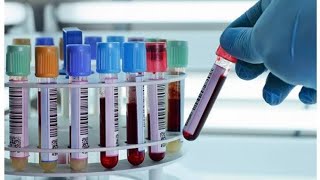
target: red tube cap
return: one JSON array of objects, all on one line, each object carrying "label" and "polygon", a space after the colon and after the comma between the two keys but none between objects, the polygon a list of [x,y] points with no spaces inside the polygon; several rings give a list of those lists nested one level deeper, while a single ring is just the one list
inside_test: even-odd
[{"label": "red tube cap", "polygon": [[219,46],[216,52],[216,55],[221,57],[233,63],[236,63],[237,61],[237,59],[229,54],[220,46]]},{"label": "red tube cap", "polygon": [[147,72],[166,72],[167,68],[167,58],[166,43],[164,42],[147,42],[146,45],[147,63]]}]

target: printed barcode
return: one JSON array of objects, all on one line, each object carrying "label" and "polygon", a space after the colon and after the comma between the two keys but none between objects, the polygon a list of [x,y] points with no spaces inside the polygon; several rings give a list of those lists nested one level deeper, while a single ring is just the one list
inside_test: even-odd
[{"label": "printed barcode", "polygon": [[[9,133],[12,134],[22,134],[23,124],[22,125],[23,117],[23,112],[22,108],[23,105],[22,88],[18,88],[10,87],[9,90],[9,123],[10,121],[9,129]],[[15,138],[12,137],[13,141],[16,140],[16,142],[12,142],[15,144],[11,144],[11,140],[10,141],[10,146],[13,145],[14,145],[14,147],[18,146],[17,143],[20,142],[19,147],[21,147],[21,140],[19,141]]]},{"label": "printed barcode", "polygon": [[88,133],[88,89],[86,88],[80,88],[80,135],[87,135]]},{"label": "printed barcode", "polygon": [[[53,89],[49,89],[49,91],[50,97],[49,95],[50,101],[50,137],[56,137],[58,136],[57,127],[57,89],[55,88],[51,88]],[[55,144],[53,141],[52,144]],[[54,149],[54,146],[53,147]]]},{"label": "printed barcode", "polygon": [[116,139],[116,146],[118,146],[119,145],[118,136],[119,127],[118,122],[118,117],[119,113],[118,106],[119,106],[118,101],[119,92],[118,91],[118,87],[115,87],[114,90],[114,123],[115,127]]},{"label": "printed barcode", "polygon": [[158,86],[157,84],[157,89],[158,105],[158,125],[159,130],[162,130],[166,128],[166,108],[165,110],[166,102],[166,86],[163,84],[159,84]]},{"label": "printed barcode", "polygon": [[215,64],[212,69],[210,71],[208,75],[204,85],[203,86],[197,99],[193,107],[188,119],[186,123],[187,126],[189,122],[189,121],[191,118],[194,112],[197,108],[200,100],[201,100],[205,90],[214,71],[215,69]]}]

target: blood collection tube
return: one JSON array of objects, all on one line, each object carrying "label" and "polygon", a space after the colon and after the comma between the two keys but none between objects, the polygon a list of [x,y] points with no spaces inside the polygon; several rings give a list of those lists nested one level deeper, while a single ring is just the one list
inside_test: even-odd
[{"label": "blood collection tube", "polygon": [[14,38],[12,42],[13,45],[31,45],[31,42],[29,38]]},{"label": "blood collection tube", "polygon": [[[148,105],[147,111],[148,133],[148,139],[152,141],[160,141],[166,139],[166,123],[167,119],[166,106],[166,97],[167,89],[165,84],[155,84],[151,85],[148,85],[147,89]],[[161,80],[165,79],[165,73],[167,69],[167,59],[166,42],[148,42],[146,44],[147,70],[150,74],[149,79],[153,81]],[[160,161],[165,157],[166,145],[165,143],[149,147],[149,158],[155,161]]]},{"label": "blood collection tube", "polygon": [[54,45],[54,41],[52,37],[37,37],[36,40],[36,46],[52,46]]},{"label": "blood collection tube", "polygon": [[61,76],[62,75],[66,75],[66,68],[67,60],[66,55],[67,57],[66,49],[67,45],[72,44],[82,44],[82,31],[79,29],[75,27],[66,27],[68,28],[63,28],[63,46],[64,58],[63,67],[60,71]]},{"label": "blood collection tube", "polygon": [[[39,147],[42,149],[57,149],[58,147],[57,107],[57,88],[39,88],[38,93],[38,100],[39,134]],[[58,75],[59,66],[58,65],[58,52],[57,47],[53,46],[37,46],[35,49],[35,76],[38,77],[38,82],[42,84],[56,84],[56,79]],[[58,157],[58,153],[40,153],[39,163],[41,168],[46,172],[53,172],[56,168]]]},{"label": "blood collection tube", "polygon": [[[144,100],[144,89],[143,85],[138,85],[136,86],[132,86],[127,88],[127,126],[127,144],[141,144],[145,142],[145,137],[144,133],[145,123]],[[144,73],[146,70],[146,48],[144,42],[125,42],[124,45],[124,57],[122,67],[123,70],[126,74],[126,78],[128,82],[142,82],[144,79]],[[139,147],[141,148],[127,149],[127,155],[128,161],[133,165],[137,165],[141,164],[144,160],[145,154],[145,147]]]},{"label": "blood collection tube", "polygon": [[123,44],[125,41],[125,37],[123,36],[107,36],[107,42],[116,42],[120,43],[120,58],[123,59],[124,53]]},{"label": "blood collection tube", "polygon": [[[29,145],[28,119],[29,105],[29,90],[26,88],[13,87],[9,87],[9,141],[9,147],[16,148],[23,148]],[[31,45],[7,45],[6,62],[6,73],[9,77],[10,83],[23,83],[28,81],[28,76],[30,73],[31,51]],[[12,168],[17,171],[23,171],[27,167],[29,152],[11,151],[10,156]]]},{"label": "blood collection tube", "polygon": [[[88,138],[88,88],[70,88],[70,103],[71,111],[70,115],[71,125],[71,135],[70,140],[72,149],[85,149],[89,147]],[[68,75],[70,76],[70,83],[83,85],[88,83],[87,76],[91,75],[91,57],[90,52],[91,50],[89,45],[71,44],[67,46],[67,67],[66,65]],[[70,163],[71,169],[76,171],[80,171],[85,169],[87,165],[88,156],[87,152],[71,152]]]},{"label": "blood collection tube", "polygon": [[[167,130],[171,132],[177,132],[182,133],[182,129],[184,122],[184,96],[185,80],[174,82],[169,83],[168,88],[168,117]],[[175,41],[167,41],[167,48],[168,66],[169,66],[168,70],[168,74],[173,75],[184,75],[185,73],[188,62],[188,45],[187,41],[179,41],[173,40]],[[167,144],[167,151],[172,153],[180,151],[182,144],[182,140],[178,140],[174,141]]]},{"label": "blood collection tube", "polygon": [[[118,116],[118,106],[119,102],[118,97],[118,87],[106,87],[100,89],[100,146],[103,147],[114,147],[118,146],[119,137]],[[116,83],[118,80],[118,74],[120,71],[120,44],[117,42],[109,42],[107,43],[98,43],[97,50],[97,67],[96,71],[100,74],[100,82],[108,84],[109,83]],[[117,165],[118,161],[118,150],[108,150],[100,153],[100,163],[106,168],[113,168]]]},{"label": "blood collection tube", "polygon": [[231,66],[238,60],[230,55],[219,46],[216,52],[217,58],[213,66],[197,99],[191,112],[185,125],[183,130],[183,134],[184,138],[190,141],[195,140],[198,136],[214,104],[225,81]]}]

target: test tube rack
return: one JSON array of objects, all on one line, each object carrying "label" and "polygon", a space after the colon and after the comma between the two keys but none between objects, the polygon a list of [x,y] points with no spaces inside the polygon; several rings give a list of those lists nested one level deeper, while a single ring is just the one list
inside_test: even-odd
[{"label": "test tube rack", "polygon": [[[8,147],[9,142],[9,117],[5,115],[5,175],[19,176],[48,177],[69,177],[73,179],[86,179],[86,177],[95,176],[102,176],[126,174],[131,172],[144,171],[148,171],[148,176],[150,180],[156,180],[164,178],[162,167],[172,164],[184,156],[184,150],[174,153],[166,152],[166,155],[164,159],[158,162],[152,161],[146,153],[144,162],[138,166],[133,166],[125,159],[119,159],[118,165],[114,168],[110,170],[106,169],[100,164],[99,159],[92,162],[88,161],[88,165],[86,170],[78,172],[75,172],[71,170],[68,164],[60,164],[59,163],[54,173],[46,173],[41,169],[37,158],[39,153],[43,152],[58,153],[63,153],[68,154],[72,152],[88,152],[90,158],[90,153],[99,153],[108,150],[124,150],[143,147],[147,149],[149,146],[172,142],[178,140],[182,141],[183,137],[181,133],[177,132],[166,132],[166,140],[154,141],[147,140],[142,144],[125,144],[126,134],[125,126],[119,127],[119,132],[120,136],[119,141],[119,146],[110,148],[102,147],[99,146],[99,115],[89,115],[89,148],[85,149],[72,149],[68,148],[69,142],[69,119],[64,117],[60,114],[58,114],[58,137],[59,149],[42,149],[38,148],[38,119],[37,112],[29,112],[29,147],[19,148]],[[42,84],[38,83],[35,77],[30,77],[28,82],[22,83],[5,83],[5,87],[15,87],[31,89],[44,88],[57,88],[60,93],[63,88],[92,88],[94,89],[106,87],[118,87],[145,86],[155,84],[167,84],[171,82],[183,81],[186,77],[186,75],[166,75],[165,79],[156,81],[148,80],[141,82],[128,82],[121,80],[117,83],[107,84],[99,82],[98,75],[95,74],[88,77],[88,82],[90,83],[84,85],[72,84],[63,76],[59,76],[57,80],[58,84]],[[9,151],[14,151],[29,152],[30,156],[32,153],[35,158],[29,158],[27,168],[23,171],[14,171],[11,167],[11,163],[9,155]],[[122,119],[126,117],[120,117],[119,121]]]}]

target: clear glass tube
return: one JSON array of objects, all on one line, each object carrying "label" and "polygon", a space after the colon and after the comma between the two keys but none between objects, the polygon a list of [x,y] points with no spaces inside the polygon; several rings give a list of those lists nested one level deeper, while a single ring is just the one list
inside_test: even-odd
[{"label": "clear glass tube", "polygon": [[[166,139],[166,123],[167,119],[166,106],[166,102],[167,98],[166,97],[167,89],[165,84],[156,84],[152,85],[148,85],[147,93],[148,95],[147,117],[148,131],[148,139],[152,141],[158,141]],[[161,144],[149,147],[149,158],[155,161],[161,161],[165,156],[166,144]],[[149,79],[155,81],[164,79],[164,73],[160,72],[152,73]]]},{"label": "clear glass tube", "polygon": [[[57,122],[57,88],[38,88],[38,119],[39,124],[38,128],[39,132],[39,148],[44,149],[58,149],[58,134],[57,129],[58,131]],[[54,172],[57,165],[58,153],[39,153],[39,164],[42,169],[46,172]],[[56,78],[38,78],[38,82],[46,84],[56,83]]]},{"label": "clear glass tube", "polygon": [[[168,88],[168,117],[167,130],[171,132],[178,132],[182,133],[182,128],[184,121],[184,96],[185,80],[169,83]],[[170,152],[174,153],[180,151],[182,146],[182,140],[178,139],[178,140],[171,142],[170,141],[167,145],[167,151]],[[169,69],[168,74],[173,75],[184,75],[185,73],[185,68],[173,68]]]},{"label": "clear glass tube", "polygon": [[[145,123],[144,100],[144,88],[141,84],[140,86],[127,87],[127,140],[127,144],[138,144],[145,143],[145,137],[144,133]],[[137,165],[141,164],[144,160],[145,154],[145,150],[142,146],[141,148],[127,149],[127,158],[129,162],[133,165]],[[126,78],[127,76],[127,81],[132,82],[142,82],[144,77],[143,73],[127,73]]]},{"label": "clear glass tube", "polygon": [[[118,103],[119,103],[118,94],[118,87],[108,87],[104,88],[100,88],[100,93],[99,91],[100,97],[100,147],[114,147],[118,146],[119,136],[118,118],[119,114]],[[108,150],[100,153],[100,163],[106,168],[113,168],[117,165],[118,161],[118,156],[119,152],[116,150]],[[100,83],[115,83],[119,80],[117,74],[100,74]]]},{"label": "clear glass tube", "polygon": [[[27,147],[29,144],[28,120],[29,104],[29,89],[23,88],[9,87],[9,129],[10,134],[9,137],[10,142],[9,147],[20,148]],[[10,157],[13,169],[17,171],[23,171],[27,167],[29,152],[22,152],[10,151]],[[9,79],[10,83],[23,83],[28,81],[27,76],[10,76]]]},{"label": "clear glass tube", "polygon": [[200,133],[213,106],[226,79],[228,73],[230,69],[230,67],[233,63],[218,56],[218,57],[213,66],[198,97],[196,101],[185,125],[183,130],[183,134],[184,138],[191,141],[196,139]]},{"label": "clear glass tube", "polygon": [[[71,149],[84,149],[89,148],[88,135],[88,88],[70,88],[70,96],[71,102],[70,100],[71,110],[70,116],[71,124],[71,138],[70,136],[71,144]],[[71,153],[70,162],[70,166],[72,170],[79,171],[84,170],[87,166],[88,155],[87,152],[75,152]],[[87,77],[82,76],[80,77],[70,77],[71,83],[78,84],[84,84],[88,83]]]}]

